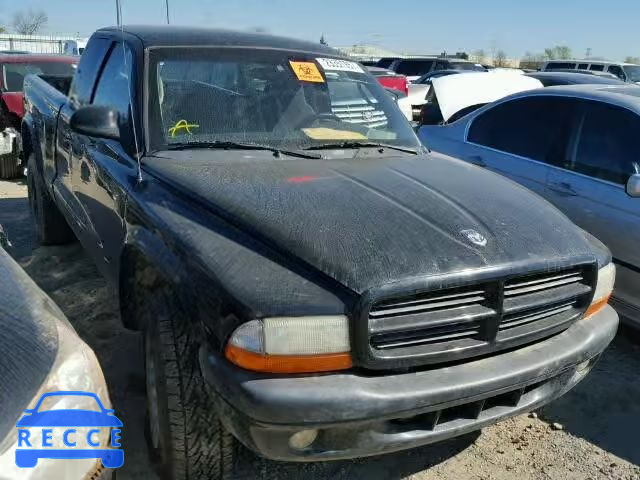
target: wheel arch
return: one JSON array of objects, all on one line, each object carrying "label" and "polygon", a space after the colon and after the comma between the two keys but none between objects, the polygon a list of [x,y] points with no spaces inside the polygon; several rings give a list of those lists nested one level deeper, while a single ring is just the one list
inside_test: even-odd
[{"label": "wheel arch", "polygon": [[142,315],[138,314],[137,309],[140,293],[162,287],[169,287],[178,295],[180,302],[186,302],[185,285],[186,277],[184,267],[175,253],[169,250],[165,243],[155,235],[142,227],[134,227],[129,230],[126,242],[121,253],[117,288],[122,322],[125,328],[138,331],[143,330]]}]

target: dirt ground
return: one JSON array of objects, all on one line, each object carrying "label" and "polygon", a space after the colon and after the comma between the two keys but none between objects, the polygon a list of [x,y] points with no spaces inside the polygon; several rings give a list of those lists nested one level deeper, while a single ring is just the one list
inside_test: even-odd
[{"label": "dirt ground", "polygon": [[[237,466],[237,478],[320,479],[408,479],[417,480],[588,479],[640,479],[640,349],[636,339],[629,341],[634,332],[623,329],[590,375],[570,393],[533,415],[523,415],[470,435],[429,447],[364,460],[303,465],[269,462],[245,452]],[[61,247],[37,247],[34,239],[24,183],[0,181],[0,222],[5,228],[12,244],[10,251],[32,277],[60,306],[83,339],[96,351],[105,373],[116,413],[124,423],[123,442],[126,463],[118,472],[118,480],[157,478],[148,459],[143,432],[145,393],[140,335],[123,330],[120,323],[115,295],[77,244]]]}]

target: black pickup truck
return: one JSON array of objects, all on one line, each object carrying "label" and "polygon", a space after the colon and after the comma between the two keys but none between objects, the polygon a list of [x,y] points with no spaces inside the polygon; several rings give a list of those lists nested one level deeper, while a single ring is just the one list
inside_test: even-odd
[{"label": "black pickup truck", "polygon": [[543,200],[507,179],[464,162],[425,151],[392,100],[362,66],[321,45],[263,35],[169,27],[126,27],[101,29],[91,37],[69,90],[63,93],[34,75],[26,80],[26,111],[22,131],[28,163],[29,196],[39,238],[44,243],[60,243],[77,238],[118,290],[123,323],[144,333],[150,442],[168,478],[223,478],[230,472],[238,442],[271,459],[297,461],[338,459],[381,454],[444,440],[538,407],[562,395],[582,379],[615,335],[619,318],[607,303],[616,276],[608,249]]}]

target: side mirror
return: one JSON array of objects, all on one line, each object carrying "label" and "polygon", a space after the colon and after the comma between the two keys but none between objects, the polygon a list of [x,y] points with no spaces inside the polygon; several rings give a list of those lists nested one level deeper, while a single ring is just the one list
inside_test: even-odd
[{"label": "side mirror", "polygon": [[70,128],[77,133],[93,137],[109,139],[120,140],[119,115],[117,111],[109,107],[94,105],[90,105],[79,108],[72,116],[70,120]]},{"label": "side mirror", "polygon": [[626,186],[626,191],[629,196],[635,198],[640,197],[640,174],[633,174],[629,179]]}]

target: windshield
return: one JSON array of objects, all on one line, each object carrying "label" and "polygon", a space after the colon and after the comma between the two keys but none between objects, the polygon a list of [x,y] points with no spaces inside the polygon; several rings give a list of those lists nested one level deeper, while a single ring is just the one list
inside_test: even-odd
[{"label": "windshield", "polygon": [[57,62],[38,62],[34,63],[7,63],[2,66],[3,72],[3,91],[18,92],[23,90],[24,79],[27,75],[32,74],[60,75],[71,76],[74,74],[76,65],[67,63]]},{"label": "windshield", "polygon": [[150,91],[149,122],[152,150],[169,146],[213,142],[239,142],[282,148],[306,148],[346,141],[367,143],[378,142],[401,147],[419,148],[419,140],[389,94],[358,63],[280,50],[193,48],[188,49],[151,49],[149,76]]},{"label": "windshield", "polygon": [[636,82],[640,82],[640,66],[624,66],[624,70],[626,74],[629,81]]}]

